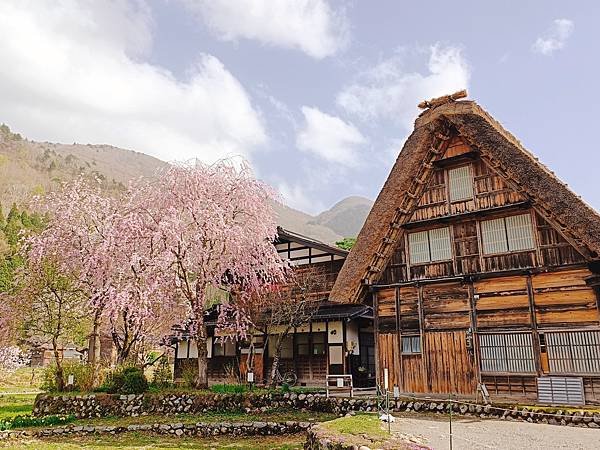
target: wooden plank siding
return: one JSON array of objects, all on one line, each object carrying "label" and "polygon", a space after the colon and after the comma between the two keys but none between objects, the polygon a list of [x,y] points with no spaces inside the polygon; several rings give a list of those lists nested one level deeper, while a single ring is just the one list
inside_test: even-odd
[{"label": "wooden plank siding", "polygon": [[508,187],[502,178],[494,173],[481,159],[474,159],[471,164],[473,173],[474,193],[473,198],[460,201],[450,202],[448,196],[448,182],[445,167],[437,168],[429,182],[425,191],[419,201],[418,205],[411,218],[410,222],[417,222],[445,216],[496,208],[509,205],[521,203],[526,200],[524,196]]},{"label": "wooden plank siding", "polygon": [[474,375],[475,370],[473,360],[466,347],[466,331],[454,331],[452,332],[433,332],[425,334],[425,343],[427,363],[429,370],[427,390],[422,392],[442,393],[475,394],[477,384]]},{"label": "wooden plank siding", "polygon": [[[458,166],[469,163],[473,177],[473,198],[454,202],[450,201],[448,183],[448,167],[442,166],[435,169],[403,233],[380,280],[381,284],[392,284],[413,280],[450,277],[460,275],[497,272],[542,267],[560,267],[585,263],[585,258],[560,233],[547,222],[522,194],[509,187],[502,177],[492,169],[472,151],[467,152],[460,139],[448,148],[463,148],[457,155],[470,155],[466,161],[456,162]],[[530,213],[535,243],[534,248],[520,251],[488,255],[482,251],[480,221],[525,213]],[[430,229],[442,225],[450,226],[451,235],[452,255],[451,261],[437,261],[411,265],[406,238],[408,233]]]},{"label": "wooden plank siding", "polygon": [[[371,287],[377,302],[375,331],[377,335],[378,371],[388,367],[391,382],[407,393],[476,395],[478,383],[485,383],[492,397],[531,400],[537,399],[537,376],[562,375],[552,371],[547,344],[554,337],[548,333],[600,330],[600,277],[598,268],[592,274],[588,251],[572,238],[567,241],[564,228],[532,199],[525,196],[523,187],[510,181],[498,166],[490,167],[481,158],[477,149],[470,146],[457,135],[449,141],[445,155],[431,165],[433,171],[413,210],[404,212],[411,218],[400,229],[393,252],[379,279]],[[588,367],[581,363],[581,354],[595,354],[597,348],[589,344],[584,349],[580,335],[572,334],[564,337],[564,342],[576,342],[561,362],[566,367]],[[585,372],[571,375],[583,377],[586,401],[600,403],[600,373]],[[413,343],[416,336],[420,337],[420,352],[414,352]],[[403,339],[410,344],[403,355]],[[468,185],[470,173],[473,185]]]},{"label": "wooden plank siding", "polygon": [[536,319],[538,324],[545,327],[586,326],[598,324],[597,296],[594,290],[586,285],[585,278],[592,275],[588,269],[578,269],[565,271],[539,274],[532,276],[532,280]]},{"label": "wooden plank siding", "polygon": [[[492,273],[548,267],[580,266],[584,261],[583,256],[556,231],[550,228],[546,221],[532,209],[524,210],[520,209],[518,214],[531,213],[534,230],[535,249],[491,255],[486,255],[481,252],[481,235],[478,220],[470,218],[454,222],[449,225],[451,229],[452,260],[410,265],[407,245],[405,239],[401,239],[382,275],[380,284],[392,284],[415,280],[423,280],[481,273]],[[513,211],[486,216],[486,220],[517,213]],[[426,225],[405,231],[405,236],[410,232],[420,231],[428,228]]]},{"label": "wooden plank siding", "polygon": [[[588,268],[568,268],[542,273],[442,281],[385,287],[374,286],[378,306],[377,347],[378,374],[383,377],[383,368],[388,368],[391,386],[397,385],[403,393],[426,394],[456,394],[471,397],[475,396],[479,378],[477,337],[479,333],[518,332],[532,332],[536,374],[503,373],[481,374],[481,382],[485,383],[492,398],[536,400],[536,377],[550,374],[547,369],[547,356],[541,354],[538,335],[556,330],[571,329],[575,326],[600,330],[600,319],[595,291],[585,283],[592,273]],[[600,403],[600,375],[584,375],[584,384],[587,403]],[[402,354],[402,336],[422,336],[421,354]],[[472,330],[474,347],[467,349],[467,335]]]}]

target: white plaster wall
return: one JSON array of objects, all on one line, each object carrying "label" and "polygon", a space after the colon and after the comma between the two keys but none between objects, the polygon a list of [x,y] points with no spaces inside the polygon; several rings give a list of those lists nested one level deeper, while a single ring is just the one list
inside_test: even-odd
[{"label": "white plaster wall", "polygon": [[355,346],[353,352],[354,355],[360,355],[359,348],[359,331],[358,324],[352,320],[351,322],[347,323],[346,328],[346,333],[347,351],[352,350],[352,343],[354,342]]},{"label": "white plaster wall", "polygon": [[334,322],[329,322],[328,343],[343,343],[343,325],[341,321]]}]

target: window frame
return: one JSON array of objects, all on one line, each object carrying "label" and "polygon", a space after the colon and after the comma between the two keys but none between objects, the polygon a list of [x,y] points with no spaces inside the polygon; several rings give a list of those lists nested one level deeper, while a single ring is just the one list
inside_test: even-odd
[{"label": "window frame", "polygon": [[[479,364],[481,373],[486,375],[495,374],[507,374],[530,375],[537,373],[536,364],[536,359],[535,344],[532,331],[516,331],[514,332],[489,332],[479,333],[478,339]],[[496,361],[496,365],[504,364],[507,370],[489,370],[483,366],[489,361]],[[495,359],[489,358],[484,355],[484,349],[502,349],[495,352],[501,351],[498,355],[503,357],[502,359],[496,358]],[[514,356],[519,348],[523,349],[529,348],[531,357],[527,359],[511,357]],[[528,345],[518,345],[508,346],[509,340],[516,341],[519,335],[526,336],[525,340],[529,340]],[[515,366],[519,364],[524,365],[526,360],[530,365],[528,370],[519,371],[515,370]],[[482,341],[484,336],[490,338],[489,343],[485,344]]]},{"label": "window frame", "polygon": [[298,333],[295,337],[295,355],[308,357],[311,356],[311,341],[309,333]]},{"label": "window frame", "polygon": [[[408,334],[406,335],[401,335],[401,355],[422,355],[422,340],[420,334]],[[404,343],[406,338],[408,340],[411,342],[410,347],[410,351],[405,351]],[[415,350],[414,342],[418,342],[418,350]]]},{"label": "window frame", "polygon": [[[474,174],[472,164],[470,163],[448,168],[446,171],[448,195],[448,201],[450,204],[468,201],[475,198]],[[471,183],[470,184],[470,196],[457,199],[452,199],[452,192],[451,181],[452,183],[451,171],[467,168],[469,175]]]},{"label": "window frame", "polygon": [[[481,237],[481,255],[484,257],[503,255],[536,251],[538,247],[537,243],[535,223],[530,212],[519,214],[513,214],[500,217],[479,220],[479,230]],[[532,247],[518,250],[510,250],[510,242],[508,230],[506,223],[507,218],[517,217],[520,216],[529,216],[529,221]],[[489,253],[485,251],[485,246],[486,246],[484,237],[483,224],[485,222],[499,221],[501,219],[503,226],[503,233],[507,250],[506,251],[492,252]]]},{"label": "window frame", "polygon": [[[548,360],[548,374],[555,376],[596,376],[600,374],[600,357],[598,352],[600,351],[600,330],[596,329],[579,329],[575,330],[545,330],[540,332],[540,336],[544,336],[545,350]],[[592,335],[588,338],[586,335]]]},{"label": "window frame", "polygon": [[[238,351],[237,350],[237,345],[236,341],[231,341],[230,339],[216,338],[218,339],[212,338],[212,357],[233,357],[237,356]],[[231,351],[231,345],[233,345],[233,354],[228,354],[227,351],[228,347]],[[216,351],[217,348],[221,348],[223,352],[222,354],[218,354]]]},{"label": "window frame", "polygon": [[[407,233],[408,261],[411,267],[422,265],[426,265],[453,261],[453,238],[451,226],[445,226],[417,231],[411,231]],[[431,231],[440,230],[443,229],[448,229],[448,250],[449,256],[448,258],[432,260],[431,233]],[[410,241],[410,235],[418,234],[419,233],[426,233],[427,241],[428,261],[414,262],[412,261],[413,253]]]}]

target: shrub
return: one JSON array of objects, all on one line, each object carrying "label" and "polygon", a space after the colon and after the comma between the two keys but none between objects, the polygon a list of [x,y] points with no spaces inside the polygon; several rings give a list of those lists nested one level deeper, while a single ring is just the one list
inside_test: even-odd
[{"label": "shrub", "polygon": [[74,415],[61,416],[53,415],[42,417],[34,417],[30,415],[19,415],[11,418],[0,420],[0,431],[18,428],[41,426],[45,426],[60,425],[72,422],[76,419]]},{"label": "shrub", "polygon": [[[78,391],[91,391],[94,387],[94,371],[92,366],[76,362],[64,361],[62,365],[64,374],[65,382],[67,382],[70,374],[74,375],[74,384],[71,386],[66,386],[66,389]],[[53,364],[44,369],[43,378],[42,389],[49,392],[57,392],[56,379],[56,365]]]},{"label": "shrub", "polygon": [[182,373],[182,377],[184,381],[184,385],[189,388],[194,388],[195,386],[195,381],[197,377],[197,367],[195,366],[188,366],[183,369]]},{"label": "shrub", "polygon": [[168,387],[172,385],[172,373],[170,365],[167,357],[162,357],[153,372],[152,385],[159,388],[164,388]]},{"label": "shrub", "polygon": [[109,393],[128,394],[137,394],[145,392],[148,390],[148,383],[142,369],[134,366],[125,366],[116,369],[108,375],[101,389],[101,390]]}]

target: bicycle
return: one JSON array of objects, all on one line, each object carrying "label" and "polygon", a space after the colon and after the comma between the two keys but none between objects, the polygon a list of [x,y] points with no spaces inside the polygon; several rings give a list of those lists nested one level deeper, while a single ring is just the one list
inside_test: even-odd
[{"label": "bicycle", "polygon": [[298,379],[298,378],[295,372],[291,371],[287,371],[282,374],[281,373],[278,367],[275,373],[275,380],[277,385],[286,384],[289,386],[293,386],[297,383]]}]

